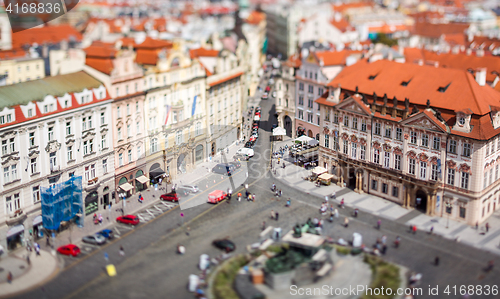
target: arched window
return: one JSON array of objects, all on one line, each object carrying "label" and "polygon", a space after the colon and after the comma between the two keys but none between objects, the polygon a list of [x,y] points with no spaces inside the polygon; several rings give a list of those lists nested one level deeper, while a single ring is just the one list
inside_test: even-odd
[{"label": "arched window", "polygon": [[195,161],[198,162],[202,161],[203,157],[203,147],[200,143],[200,145],[196,146],[195,151]]},{"label": "arched window", "polygon": [[127,178],[126,177],[122,177],[119,181],[119,185],[121,185],[127,183]]}]

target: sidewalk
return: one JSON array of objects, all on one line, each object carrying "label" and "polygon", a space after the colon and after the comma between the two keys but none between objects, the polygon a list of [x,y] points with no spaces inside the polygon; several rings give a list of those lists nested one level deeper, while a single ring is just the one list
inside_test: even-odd
[{"label": "sidewalk", "polygon": [[[413,209],[408,209],[404,208],[400,205],[379,197],[368,194],[359,194],[350,189],[340,187],[334,184],[327,186],[316,187],[314,183],[305,180],[302,178],[311,175],[311,170],[307,170],[292,163],[286,161],[288,157],[288,153],[286,153],[282,163],[286,163],[286,168],[277,167],[275,177],[282,182],[294,188],[299,189],[309,194],[322,198],[331,195],[335,190],[338,203],[343,198],[346,206],[353,208],[358,208],[360,211],[365,212],[398,222],[405,226],[416,225],[419,231],[429,231],[432,226],[434,227],[434,233],[449,239],[456,240],[474,247],[489,251],[493,253],[500,254],[500,210],[495,212],[485,223],[488,222],[490,226],[489,232],[487,234],[483,225],[478,230],[464,223],[435,216],[431,217]],[[280,142],[276,142],[273,150],[278,149],[286,144],[291,145],[293,141],[290,139]]]},{"label": "sidewalk", "polygon": [[[47,246],[45,237],[37,241],[41,248],[41,256],[36,256],[33,250],[30,255],[31,265],[28,265],[26,258],[27,253],[26,248],[20,248],[13,252],[0,258],[0,297],[22,292],[39,285],[49,280],[56,275],[58,268],[59,262],[59,258],[55,251],[58,247],[70,243],[78,243],[84,236],[91,235],[103,229],[111,227],[116,222],[115,219],[122,214],[120,210],[123,207],[121,202],[117,204],[113,203],[111,209],[97,210],[96,215],[102,214],[103,220],[102,225],[95,225],[93,221],[93,214],[85,216],[83,228],[72,224],[71,229],[67,229],[57,234],[55,239],[51,238],[50,241],[52,246]],[[148,189],[141,192],[144,199],[142,205],[138,200],[138,193],[132,196],[126,200],[124,208],[125,214],[133,214],[158,202],[160,195],[164,194],[166,190],[159,188],[156,190],[152,185]],[[204,178],[211,173],[211,169],[221,160],[221,154],[219,153],[210,161],[198,164],[195,171],[181,175],[173,183],[179,186],[183,184],[193,184]],[[239,142],[237,146],[235,143],[229,147],[229,153],[225,152],[225,158],[232,162],[232,157],[243,144]],[[9,284],[7,281],[7,275],[10,270],[13,275],[13,281]],[[203,185],[199,188],[205,189]],[[201,169],[206,169],[203,171],[198,171]]]},{"label": "sidewalk", "polygon": [[[31,265],[27,265],[26,258],[27,251],[23,248],[17,250],[0,260],[0,267],[4,270],[1,272],[0,287],[0,297],[4,297],[23,292],[31,288],[41,285],[56,275],[59,269],[58,266],[59,264],[58,257],[42,249],[39,257],[33,251],[30,256]],[[10,270],[13,275],[13,279],[11,283],[6,282],[6,278]],[[23,266],[26,267],[22,269],[18,266]]]}]

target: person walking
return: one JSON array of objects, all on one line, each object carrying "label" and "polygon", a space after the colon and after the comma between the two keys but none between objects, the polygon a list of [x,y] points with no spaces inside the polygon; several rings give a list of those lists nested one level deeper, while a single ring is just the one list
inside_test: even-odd
[{"label": "person walking", "polygon": [[394,242],[395,248],[398,248],[400,243],[400,238],[401,237],[397,236]]},{"label": "person walking", "polygon": [[342,198],[340,203],[340,207],[343,208],[344,208],[344,198]]},{"label": "person walking", "polygon": [[492,260],[491,259],[488,263],[488,264],[485,270],[487,271],[485,272],[489,272],[493,270],[494,266],[494,261]]},{"label": "person walking", "polygon": [[273,221],[276,217],[276,212],[275,214],[274,210],[271,210],[271,219],[273,219]]},{"label": "person walking", "polygon": [[381,221],[382,220],[378,219],[377,224],[377,229],[380,230],[381,226]]},{"label": "person walking", "polygon": [[489,223],[487,223],[485,224],[486,232],[490,231],[489,230]]},{"label": "person walking", "polygon": [[242,195],[240,191],[238,194],[238,201],[241,201],[241,197]]},{"label": "person walking", "polygon": [[414,224],[412,231],[414,235],[416,234],[417,230],[416,224],[415,226]]},{"label": "person walking", "polygon": [[13,279],[13,275],[11,271],[9,271],[7,275],[7,281],[10,285],[11,284]]},{"label": "person walking", "polygon": [[50,245],[50,239],[48,233],[46,236],[46,246],[49,247]]},{"label": "person walking", "polygon": [[440,260],[438,256],[436,256],[434,260],[434,265],[437,266],[439,265]]},{"label": "person walking", "polygon": [[345,216],[344,223],[345,228],[347,228],[349,223],[349,219],[346,217]]},{"label": "person walking", "polygon": [[335,218],[339,218],[339,213],[337,209],[336,210],[335,208],[334,213]]},{"label": "person walking", "polygon": [[358,208],[355,208],[354,213],[354,217],[357,217],[359,212]]},{"label": "person walking", "polygon": [[287,201],[286,206],[286,207],[290,207],[291,203],[290,197]]},{"label": "person walking", "polygon": [[275,219],[277,222],[279,218],[279,214],[277,211],[275,214]]},{"label": "person walking", "polygon": [[36,256],[40,256],[40,245],[37,243],[33,244],[36,246],[34,246],[35,248]]},{"label": "person walking", "polygon": [[328,200],[329,200],[328,196],[325,196],[325,203],[328,204]]},{"label": "person walking", "polygon": [[27,264],[30,265],[31,264],[30,259],[30,257],[29,252],[27,256],[26,255]]},{"label": "person walking", "polygon": [[387,240],[387,236],[385,235],[383,235],[381,239],[382,244],[384,244],[385,245]]},{"label": "person walking", "polygon": [[267,222],[263,221],[262,226],[262,227],[263,232],[266,228],[266,223]]},{"label": "person walking", "polygon": [[475,227],[476,230],[478,230],[478,222],[476,222]]},{"label": "person walking", "polygon": [[123,246],[120,246],[119,252],[120,256],[123,256],[121,257],[125,256],[125,254]]},{"label": "person walking", "polygon": [[433,233],[434,228],[435,227],[431,226],[429,233],[430,234],[432,235]]}]

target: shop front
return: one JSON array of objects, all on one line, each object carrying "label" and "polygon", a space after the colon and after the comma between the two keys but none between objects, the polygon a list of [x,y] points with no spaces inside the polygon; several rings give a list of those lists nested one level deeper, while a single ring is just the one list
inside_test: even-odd
[{"label": "shop front", "polygon": [[165,171],[161,169],[161,167],[159,163],[154,163],[151,167],[149,173],[149,179],[152,185],[157,184],[163,179],[165,175]]},{"label": "shop front", "polygon": [[138,170],[135,175],[135,177],[136,183],[135,181],[136,192],[139,192],[143,190],[147,189],[147,185],[148,179],[144,174],[142,170]]},{"label": "shop front", "polygon": [[33,220],[33,236],[35,240],[38,239],[42,238],[44,234],[43,229],[43,220],[42,215],[37,215]]},{"label": "shop front", "polygon": [[24,232],[25,230],[24,225],[18,224],[20,225],[12,226],[8,231],[6,237],[8,250],[14,250],[18,248],[23,246],[24,238]]},{"label": "shop front", "polygon": [[98,195],[97,191],[92,191],[86,196],[85,201],[85,215],[89,215],[96,212],[98,209]]},{"label": "shop front", "polygon": [[131,196],[131,191],[134,187],[129,183],[128,182],[126,177],[122,177],[119,182],[119,192],[125,192],[127,198]]},{"label": "shop front", "polygon": [[101,203],[106,210],[107,206],[111,204],[110,199],[109,188],[107,185],[103,190],[103,196],[101,202]]}]

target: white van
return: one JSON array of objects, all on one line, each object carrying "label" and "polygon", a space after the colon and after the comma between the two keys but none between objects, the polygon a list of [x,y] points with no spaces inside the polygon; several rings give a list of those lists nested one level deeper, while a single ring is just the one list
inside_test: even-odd
[{"label": "white van", "polygon": [[240,148],[236,153],[236,155],[241,155],[249,157],[249,158],[254,156],[254,150],[250,148]]}]

